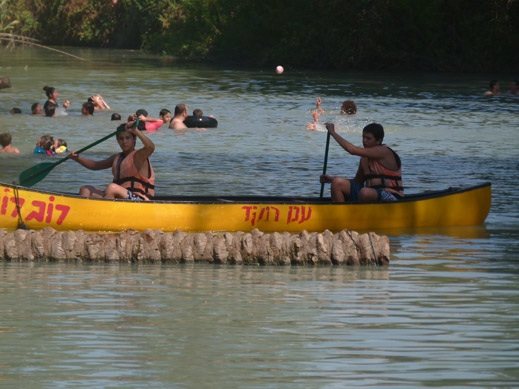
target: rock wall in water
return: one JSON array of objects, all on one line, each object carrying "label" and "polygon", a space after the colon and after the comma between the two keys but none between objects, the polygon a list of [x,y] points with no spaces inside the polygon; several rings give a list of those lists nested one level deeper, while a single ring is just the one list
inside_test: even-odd
[{"label": "rock wall in water", "polygon": [[328,231],[321,233],[264,233],[256,229],[250,233],[208,232],[203,233],[167,232],[151,230],[142,232],[128,231],[117,233],[108,233],[77,231],[57,231],[51,228],[40,230],[18,230],[12,231],[0,230],[0,260],[15,261],[71,261],[112,262],[165,262],[175,263],[198,262],[229,264],[291,265],[388,265],[390,255],[388,236],[380,236],[372,232],[363,234],[346,230],[336,233]]}]

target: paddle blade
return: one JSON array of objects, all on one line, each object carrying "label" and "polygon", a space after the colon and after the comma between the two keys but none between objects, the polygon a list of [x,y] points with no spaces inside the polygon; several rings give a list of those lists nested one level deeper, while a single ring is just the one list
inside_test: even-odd
[{"label": "paddle blade", "polygon": [[21,186],[30,187],[34,185],[40,181],[47,176],[50,171],[56,166],[56,162],[44,162],[27,169],[20,173],[19,178],[19,183]]}]

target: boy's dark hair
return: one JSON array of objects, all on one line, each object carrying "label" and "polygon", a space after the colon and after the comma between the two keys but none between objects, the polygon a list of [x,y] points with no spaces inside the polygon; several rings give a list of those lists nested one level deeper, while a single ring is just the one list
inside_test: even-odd
[{"label": "boy's dark hair", "polygon": [[54,143],[54,139],[51,135],[45,134],[47,135],[43,135],[40,139],[40,146],[44,148],[46,150],[50,150]]},{"label": "boy's dark hair", "polygon": [[137,117],[142,115],[147,117],[148,116],[148,112],[144,109],[138,109],[135,114]]},{"label": "boy's dark hair", "polygon": [[163,108],[165,109],[161,109],[159,113],[159,117],[160,115],[161,117],[166,115],[167,114],[171,114],[170,110]]},{"label": "boy's dark hair", "polygon": [[121,115],[118,113],[114,113],[111,115],[111,119],[112,121],[117,120],[121,120]]},{"label": "boy's dark hair", "polygon": [[39,104],[40,103],[36,102],[32,104],[31,107],[31,112],[34,113],[35,113],[36,109]]},{"label": "boy's dark hair", "polygon": [[93,115],[95,110],[95,107],[93,103],[89,101],[86,102],[82,104],[83,108],[85,108],[86,112],[88,112],[88,114]]},{"label": "boy's dark hair", "polygon": [[[117,127],[116,134],[116,138],[118,138],[121,132],[127,131],[127,123],[122,123]],[[132,133],[133,138],[135,139],[136,137],[136,135]]]},{"label": "boy's dark hair", "polygon": [[193,112],[193,116],[196,118],[201,118],[203,115],[203,111],[200,109],[194,109]]},{"label": "boy's dark hair", "polygon": [[384,131],[383,126],[377,123],[372,123],[370,124],[369,124],[363,128],[363,132],[367,132],[373,135],[374,136],[376,140],[380,141],[380,143],[382,143],[384,136]]},{"label": "boy's dark hair", "polygon": [[357,108],[355,103],[351,100],[347,100],[343,102],[341,108],[341,113],[352,115],[356,113],[357,112]]},{"label": "boy's dark hair", "polygon": [[174,115],[176,116],[186,111],[186,107],[187,108],[185,104],[182,103],[175,106]]},{"label": "boy's dark hair", "polygon": [[12,137],[10,133],[3,133],[1,134],[0,135],[0,145],[3,147],[5,147],[12,143]]}]

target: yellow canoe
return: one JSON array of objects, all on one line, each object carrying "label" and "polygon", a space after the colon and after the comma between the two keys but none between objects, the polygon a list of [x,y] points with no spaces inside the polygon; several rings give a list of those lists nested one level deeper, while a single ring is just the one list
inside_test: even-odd
[{"label": "yellow canoe", "polygon": [[0,183],[0,228],[15,229],[21,226],[31,229],[50,227],[60,230],[111,231],[156,229],[166,231],[182,230],[188,232],[213,231],[249,231],[256,229],[266,232],[299,232],[305,230],[310,232],[328,230],[334,232],[346,229],[365,231],[387,230],[397,228],[410,229],[426,227],[451,227],[481,225],[487,217],[491,203],[491,184],[487,183],[467,188],[450,188],[445,190],[409,195],[397,202],[381,203],[360,203],[330,204],[329,199],[247,196],[196,197],[179,196],[158,198],[150,202],[135,202],[124,200],[87,199],[75,195],[42,191]]}]

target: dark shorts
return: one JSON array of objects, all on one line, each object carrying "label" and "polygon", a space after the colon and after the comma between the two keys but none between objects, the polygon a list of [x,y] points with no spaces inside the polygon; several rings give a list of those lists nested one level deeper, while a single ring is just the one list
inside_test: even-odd
[{"label": "dark shorts", "polygon": [[353,179],[351,179],[349,180],[350,184],[350,192],[348,200],[351,201],[358,201],[359,199],[360,190],[363,188],[363,185],[358,183],[358,182]]}]

